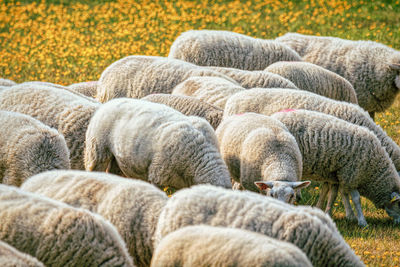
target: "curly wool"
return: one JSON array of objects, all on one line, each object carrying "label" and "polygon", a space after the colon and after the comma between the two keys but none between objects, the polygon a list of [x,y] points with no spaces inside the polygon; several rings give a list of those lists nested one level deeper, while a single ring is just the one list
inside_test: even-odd
[{"label": "curly wool", "polygon": [[[316,64],[336,73],[348,80],[353,86],[357,95],[359,105],[369,112],[379,112],[384,110],[392,104],[400,88],[399,79],[399,70],[390,68],[390,64],[400,64],[400,52],[385,45],[371,41],[356,41],[346,40],[334,37],[325,37],[305,35],[294,33],[288,33],[276,39],[276,40],[285,44],[298,52],[304,61],[310,62]],[[397,87],[395,82],[397,79]]]},{"label": "curly wool", "polygon": [[266,116],[254,113],[246,113],[227,117],[223,121],[217,129],[216,133],[220,146],[221,154],[229,169],[231,176],[235,181],[240,182],[245,189],[258,192],[258,187],[253,183],[257,181],[300,181],[302,170],[302,156],[295,140],[286,127],[281,122]]},{"label": "curly wool", "polygon": [[51,266],[133,266],[132,260],[129,255],[123,241],[114,226],[98,215],[82,209],[74,208],[63,203],[38,195],[23,191],[12,186],[0,185],[0,217],[3,221],[0,225],[0,239],[22,252],[29,254],[45,264]]},{"label": "curly wool", "polygon": [[286,109],[302,109],[320,112],[331,115],[354,124],[366,127],[374,133],[380,141],[382,146],[386,149],[397,170],[400,170],[400,148],[387,134],[383,129],[372,120],[367,112],[357,105],[345,102],[337,101],[308,92],[303,91],[286,89],[284,90],[279,88],[266,90],[254,88],[239,93],[233,96],[227,101],[224,112],[224,116],[228,116],[240,113],[249,112],[254,112],[269,116],[276,112]]},{"label": "curly wool", "polygon": [[357,95],[351,83],[337,74],[312,63],[304,62],[277,62],[269,66],[264,70],[266,71],[277,74],[293,82],[299,89],[312,92],[335,100],[344,101],[357,104]]},{"label": "curly wool", "polygon": [[0,90],[0,109],[18,112],[34,117],[43,123],[58,130],[64,137],[70,152],[70,160],[71,168],[76,169],[84,169],[83,152],[84,148],[85,134],[90,119],[94,112],[101,105],[97,101],[89,100],[88,97],[82,97],[77,94],[61,88],[52,87],[44,85],[43,84],[21,84],[6,89]]},{"label": "curly wool", "polygon": [[194,97],[180,95],[162,94],[151,94],[141,99],[146,100],[155,103],[164,104],[171,107],[187,116],[198,116],[203,118],[207,120],[215,130],[222,120],[223,110],[217,107],[206,102],[200,100]]},{"label": "curly wool", "polygon": [[17,83],[11,80],[10,79],[0,78],[0,86],[6,86],[4,87],[13,86],[17,84]]},{"label": "curly wool", "polygon": [[301,267],[312,266],[304,253],[298,248],[290,243],[284,242],[259,234],[249,231],[238,229],[200,225],[196,226],[188,226],[177,230],[169,234],[163,238],[155,251],[151,266],[158,267],[187,266],[255,266],[253,267],[270,266],[280,267],[287,266],[297,266]]},{"label": "curly wool", "polygon": [[29,177],[47,170],[58,169],[70,169],[69,152],[64,137],[55,130],[45,125],[39,121],[29,116],[19,113],[0,110],[0,183],[18,186]]},{"label": "curly wool", "polygon": [[100,215],[114,225],[126,243],[129,252],[137,266],[149,266],[153,250],[153,237],[158,219],[160,213],[168,198],[165,193],[156,187],[143,181],[123,178],[115,175],[97,172],[71,171],[49,171],[32,177],[25,182],[20,189],[48,197],[76,207],[83,208]]},{"label": "curly wool", "polygon": [[89,81],[87,82],[82,82],[69,85],[68,88],[72,89],[72,90],[89,97],[96,98],[97,89],[98,85],[98,81]]},{"label": "curly wool", "polygon": [[4,242],[0,241],[0,266],[5,267],[18,267],[16,266],[25,267],[44,267],[43,263],[40,262],[35,258],[27,254],[21,252]]},{"label": "curly wool", "polygon": [[263,70],[269,65],[278,61],[301,61],[301,57],[291,48],[281,43],[271,40],[260,39],[229,31],[203,30],[191,30],[180,34],[170,47],[169,58],[179,59],[202,66],[212,66],[227,67],[248,70]]},{"label": "curly wool", "polygon": [[192,96],[217,107],[223,109],[228,98],[240,91],[244,91],[245,89],[236,83],[233,83],[225,79],[217,77],[207,77],[192,77],[187,79],[175,87],[172,92],[173,95],[181,95]]},{"label": "curly wool", "polygon": [[278,200],[248,191],[239,191],[229,190],[208,185],[198,185],[187,189],[183,189],[175,193],[168,201],[160,215],[156,231],[155,248],[167,234],[186,226],[202,224],[243,229],[259,233],[276,239],[294,244],[303,251],[314,266],[364,266],[341,236],[331,218],[320,210],[311,207],[295,206],[284,203]]},{"label": "curly wool", "polygon": [[155,93],[171,93],[172,89],[178,84],[190,77],[197,76],[214,76],[233,81],[228,77],[218,72],[183,61],[175,59],[170,59],[162,57],[148,56],[128,56],[113,63],[104,70],[100,77],[96,96],[99,101],[104,103],[114,98],[128,97],[131,98],[141,98],[147,95]]},{"label": "curly wool", "polygon": [[161,186],[170,186],[177,189],[190,186],[194,184],[206,183],[231,188],[231,184],[228,170],[220,155],[217,140],[213,129],[207,121],[201,118],[193,116],[186,116],[168,106],[147,101],[126,98],[112,99],[100,107],[91,120],[86,134],[85,161],[86,170],[93,171],[104,171],[114,158],[119,168],[126,176],[142,179]]}]

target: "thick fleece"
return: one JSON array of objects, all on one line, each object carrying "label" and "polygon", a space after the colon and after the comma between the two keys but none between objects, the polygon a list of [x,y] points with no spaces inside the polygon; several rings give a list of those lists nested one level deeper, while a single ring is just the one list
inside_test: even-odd
[{"label": "thick fleece", "polygon": [[98,85],[98,81],[90,81],[86,82],[82,82],[69,85],[68,88],[69,88],[81,94],[85,95],[89,97],[96,98],[97,89]]},{"label": "thick fleece", "polygon": [[17,84],[17,83],[9,79],[4,78],[0,78],[0,86],[13,86]]},{"label": "thick fleece", "polygon": [[0,266],[5,267],[44,267],[43,263],[40,262],[35,258],[27,254],[21,252],[4,242],[0,241]]}]

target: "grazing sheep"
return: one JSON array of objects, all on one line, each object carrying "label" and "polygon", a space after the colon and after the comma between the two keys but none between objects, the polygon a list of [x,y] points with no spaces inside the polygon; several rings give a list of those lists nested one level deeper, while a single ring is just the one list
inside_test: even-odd
[{"label": "grazing sheep", "polygon": [[[295,137],[303,157],[303,177],[310,177],[315,180],[339,185],[345,196],[344,202],[348,218],[354,218],[348,199],[350,194],[357,213],[358,225],[363,226],[368,225],[361,210],[360,194],[371,200],[377,208],[385,209],[390,217],[394,218],[395,223],[400,223],[400,177],[387,153],[374,133],[368,129],[320,112],[301,110],[287,110],[283,112],[274,113],[271,117],[281,121]],[[336,195],[330,198],[335,199]]]},{"label": "grazing sheep", "polygon": [[127,245],[128,250],[134,261],[135,265],[142,266],[149,266],[153,250],[153,237],[159,215],[168,198],[165,193],[156,187],[148,183],[138,180],[122,178],[115,175],[97,172],[71,171],[50,171],[33,176],[22,185],[21,189],[48,197],[76,207],[83,208],[100,215],[110,222],[115,226]]},{"label": "grazing sheep", "polygon": [[351,83],[337,74],[312,63],[304,62],[276,62],[265,69],[266,71],[277,74],[289,80],[302,90],[308,91],[330,98],[341,101],[344,101],[357,104],[357,95]]},{"label": "grazing sheep", "polygon": [[204,30],[190,30],[179,35],[170,47],[169,57],[183,60],[197,65],[206,66],[212,66],[227,67],[248,70],[263,70],[269,65],[278,61],[301,61],[301,57],[292,49],[281,43],[271,40],[260,39],[228,31]]},{"label": "grazing sheep", "polygon": [[0,86],[8,86],[6,87],[16,85],[17,83],[11,80],[3,78],[0,78]]},{"label": "grazing sheep", "polygon": [[295,199],[295,190],[306,187],[311,183],[308,181],[304,182],[300,182],[302,170],[302,157],[300,151],[294,138],[283,124],[276,120],[266,116],[254,113],[246,113],[232,116],[225,118],[215,132],[220,145],[221,154],[228,167],[232,178],[239,183],[246,189],[253,191],[265,191],[268,195],[288,203],[293,203]]},{"label": "grazing sheep", "polygon": [[225,79],[217,77],[208,77],[204,76],[202,77],[192,77],[187,79],[175,87],[172,92],[173,95],[181,95],[192,96],[215,106],[224,110],[225,104],[229,97],[238,92],[246,90],[244,88],[237,84],[229,81]]},{"label": "grazing sheep", "polygon": [[400,170],[400,148],[386,133],[386,132],[371,119],[367,112],[357,105],[349,103],[337,101],[311,93],[303,91],[286,89],[259,89],[255,88],[241,92],[233,96],[227,101],[224,112],[224,116],[228,116],[240,113],[249,112],[254,112],[269,116],[276,112],[286,109],[302,109],[316,111],[331,115],[357,125],[363,126],[374,132],[380,141],[382,146],[386,149],[397,170]]},{"label": "grazing sheep", "polygon": [[346,40],[334,37],[325,37],[305,35],[294,33],[288,33],[276,39],[276,40],[289,46],[298,52],[304,61],[310,62],[323,67],[340,75],[349,81],[353,86],[357,94],[358,104],[366,110],[373,116],[374,112],[379,112],[384,110],[392,104],[400,88],[400,52],[385,45],[371,41],[356,41]]},{"label": "grazing sheep", "polygon": [[245,230],[230,228],[218,227],[214,227],[203,225],[184,227],[173,232],[164,237],[156,249],[153,257],[151,266],[156,267],[204,266],[252,266],[256,267],[267,266],[274,266],[279,267],[288,266],[312,266],[305,254],[297,247],[289,243],[280,241],[260,234]]},{"label": "grazing sheep", "polygon": [[69,88],[81,94],[85,95],[89,97],[96,98],[97,89],[98,85],[98,81],[90,81],[86,82],[82,82],[69,85],[68,88]]},{"label": "grazing sheep", "polygon": [[163,237],[172,232],[185,226],[202,224],[232,228],[238,228],[251,231],[294,244],[303,251],[314,266],[364,266],[341,236],[331,218],[320,210],[316,208],[297,206],[291,205],[270,197],[263,196],[249,191],[241,191],[229,190],[208,185],[198,185],[187,189],[183,189],[175,193],[167,202],[160,215],[155,236],[155,248],[159,244]]},{"label": "grazing sheep", "polygon": [[96,97],[101,102],[106,102],[114,98],[126,97],[135,98],[140,98],[153,93],[171,93],[172,89],[178,84],[190,77],[197,76],[214,76],[227,79],[233,82],[230,78],[218,72],[183,61],[175,59],[170,59],[161,57],[149,56],[128,56],[113,63],[104,70],[99,80]]},{"label": "grazing sheep", "polygon": [[100,107],[90,121],[86,135],[85,154],[85,166],[88,171],[104,171],[114,159],[122,173],[129,177],[133,177],[148,181],[159,186],[170,186],[177,189],[190,186],[194,184],[206,183],[231,188],[231,184],[228,170],[220,155],[217,140],[213,129],[207,121],[201,118],[193,116],[186,116],[168,106],[147,101],[127,98],[112,99]]},{"label": "grazing sheep", "polygon": [[43,123],[58,130],[64,137],[70,152],[70,163],[72,169],[84,169],[83,153],[86,129],[90,119],[94,112],[100,105],[100,103],[89,100],[67,90],[59,88],[38,84],[21,84],[6,89],[0,90],[0,109],[18,112],[34,117]]},{"label": "grazing sheep", "polygon": [[35,258],[27,254],[21,252],[4,242],[0,241],[0,266],[5,267],[44,267],[44,265]]},{"label": "grazing sheep", "polygon": [[114,226],[100,216],[83,209],[79,209],[45,197],[27,192],[11,186],[0,185],[0,239],[22,252],[29,254],[49,266],[133,266],[132,260],[129,255],[123,241]]},{"label": "grazing sheep", "polygon": [[0,183],[11,185],[20,186],[22,182],[31,176],[44,171],[54,169],[70,169],[69,152],[64,137],[55,130],[45,125],[39,121],[29,116],[19,113],[0,110]]},{"label": "grazing sheep", "polygon": [[297,89],[299,88],[290,81],[279,75],[265,71],[251,71],[232,68],[220,67],[208,67],[211,69],[219,72],[231,78],[237,82],[243,87],[247,89],[254,88],[286,88]]},{"label": "grazing sheep", "polygon": [[207,120],[215,130],[222,120],[223,110],[217,107],[206,102],[200,100],[194,97],[166,94],[151,94],[141,99],[149,101],[156,103],[163,104],[171,107],[188,116],[198,116],[203,118]]}]

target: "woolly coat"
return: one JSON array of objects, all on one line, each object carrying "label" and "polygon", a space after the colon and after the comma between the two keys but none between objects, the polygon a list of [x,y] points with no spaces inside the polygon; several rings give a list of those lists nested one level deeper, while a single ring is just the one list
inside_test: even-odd
[{"label": "woolly coat", "polygon": [[246,90],[244,88],[236,83],[233,83],[225,79],[217,77],[191,77],[179,84],[173,89],[172,94],[175,95],[182,95],[191,96],[218,107],[219,108],[224,109],[226,101],[228,100],[228,98],[238,92]]},{"label": "woolly coat", "polygon": [[293,82],[299,89],[312,92],[326,97],[341,101],[344,101],[357,104],[357,95],[351,83],[337,74],[312,63],[304,62],[277,62],[267,67],[265,71],[277,74]]},{"label": "woolly coat", "polygon": [[43,263],[40,262],[35,258],[27,254],[21,252],[4,242],[0,241],[0,266],[5,267],[44,267]]},{"label": "woolly coat", "polygon": [[170,59],[162,57],[148,56],[128,56],[113,63],[104,70],[100,77],[96,97],[101,102],[106,102],[114,98],[126,97],[135,98],[141,98],[147,95],[155,93],[171,93],[172,89],[178,84],[190,77],[197,76],[215,76],[231,80],[230,78],[218,72],[183,61],[175,59]]},{"label": "woolly coat", "polygon": [[291,48],[281,43],[271,40],[260,39],[229,31],[203,30],[190,30],[179,35],[170,47],[169,57],[183,60],[201,66],[212,66],[227,67],[248,70],[263,70],[269,65],[278,61],[301,61],[301,57]]},{"label": "woolly coat", "polygon": [[22,190],[28,191],[54,199],[76,207],[83,208],[100,215],[114,225],[125,242],[129,252],[137,266],[149,266],[153,250],[153,237],[159,215],[168,198],[165,193],[156,187],[148,183],[138,180],[122,178],[115,175],[97,172],[71,171],[49,171],[32,177],[25,182],[21,187]]},{"label": "woolly coat", "polygon": [[215,130],[222,120],[223,110],[217,107],[206,102],[200,100],[194,97],[180,95],[162,94],[151,94],[141,99],[155,103],[164,104],[171,107],[187,116],[198,116],[203,118],[207,120]]},{"label": "woolly coat", "polygon": [[82,82],[69,85],[68,88],[72,89],[72,90],[89,97],[96,98],[97,89],[98,85],[98,81],[89,81],[87,82]]},{"label": "woolly coat", "polygon": [[6,89],[0,90],[0,109],[18,112],[34,117],[43,123],[58,130],[64,137],[70,152],[70,163],[72,169],[84,169],[83,154],[86,130],[90,119],[95,111],[100,105],[97,101],[91,100],[87,97],[82,97],[77,93],[73,93],[64,89],[37,84],[20,84]]},{"label": "woolly coat", "polygon": [[288,33],[276,39],[276,40],[285,44],[296,50],[305,61],[316,64],[336,73],[348,80],[353,86],[356,92],[359,105],[369,112],[377,112],[382,111],[389,107],[393,102],[399,90],[400,86],[399,65],[392,69],[389,64],[400,64],[400,52],[385,45],[371,41],[356,41],[346,40],[334,37],[325,37],[305,35],[294,33]]},{"label": "woolly coat", "polygon": [[198,185],[187,189],[183,189],[177,192],[169,199],[160,216],[158,223],[155,242],[159,244],[163,237],[172,232],[185,226],[203,224],[248,230],[262,234],[276,239],[294,244],[303,251],[314,266],[364,266],[345,241],[337,230],[335,225],[330,217],[317,208],[290,205],[276,199],[247,191],[229,190],[208,185]]},{"label": "woolly coat", "polygon": [[20,186],[22,182],[31,176],[47,170],[56,169],[70,169],[69,152],[64,137],[55,130],[45,125],[39,121],[29,116],[19,113],[0,110],[0,183],[11,185]]},{"label": "woolly coat", "polygon": [[308,92],[288,89],[283,90],[278,88],[266,90],[254,88],[237,94],[229,99],[226,104],[224,112],[224,116],[247,112],[254,112],[269,116],[276,112],[286,109],[302,109],[316,111],[331,115],[357,125],[363,126],[374,132],[380,141],[382,146],[386,149],[397,170],[400,170],[400,148],[387,134],[383,129],[372,120],[367,112],[357,105],[349,103],[334,100]]},{"label": "woolly coat", "polygon": [[245,189],[258,192],[258,187],[253,183],[257,181],[288,181],[292,182],[301,180],[302,168],[302,157],[296,141],[285,126],[280,122],[264,115],[253,113],[246,113],[227,117],[222,122],[216,131],[216,133],[220,146],[221,154],[229,169],[231,176],[235,181],[240,182]]},{"label": "woolly coat", "polygon": [[267,266],[273,266],[277,267],[288,266],[297,266],[301,267],[312,266],[304,253],[298,248],[290,243],[284,242],[253,232],[239,229],[200,225],[184,227],[171,233],[162,239],[155,252],[152,261],[152,267],[201,266],[252,266],[256,267]]},{"label": "woolly coat", "polygon": [[23,191],[12,186],[0,185],[0,239],[21,251],[35,257],[46,265],[57,266],[133,266],[132,260],[129,255],[123,241],[114,226],[100,216],[83,209],[74,208],[63,203],[38,195]]},{"label": "woolly coat", "polygon": [[0,86],[12,86],[17,84],[17,83],[9,79],[1,78],[0,79]]},{"label": "woolly coat", "polygon": [[301,110],[293,110],[295,111],[279,112],[275,113],[270,117],[280,120],[288,129],[296,139],[303,157],[303,177],[313,177],[313,179],[339,185],[344,191],[349,193],[353,190],[358,190],[361,195],[371,200],[377,208],[384,208],[385,204],[390,203],[392,192],[400,193],[400,178],[391,160],[375,134],[368,129],[320,112]]},{"label": "woolly coat", "polygon": [[114,158],[118,166],[126,176],[142,179],[161,186],[170,186],[177,189],[190,186],[194,184],[206,183],[231,188],[231,184],[228,170],[220,155],[217,140],[213,129],[207,121],[201,118],[193,116],[186,116],[168,106],[147,101],[125,98],[120,98],[109,101],[100,107],[91,120],[86,134],[85,161],[86,170],[93,171],[104,171]]}]

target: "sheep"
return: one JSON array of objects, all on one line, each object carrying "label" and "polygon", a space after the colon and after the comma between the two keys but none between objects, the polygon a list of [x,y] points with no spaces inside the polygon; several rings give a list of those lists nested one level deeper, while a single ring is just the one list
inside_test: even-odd
[{"label": "sheep", "polygon": [[27,254],[21,252],[17,250],[13,247],[4,242],[0,241],[0,266],[5,267],[17,267],[15,266],[24,267],[44,267],[43,263],[40,262],[35,258]]},{"label": "sheep", "polygon": [[243,87],[246,89],[255,88],[284,88],[299,89],[296,85],[287,79],[279,75],[270,72],[264,71],[251,71],[232,68],[220,67],[208,67],[213,70],[221,73],[233,79]]},{"label": "sheep", "polygon": [[99,80],[96,97],[99,101],[104,103],[114,98],[124,97],[135,98],[141,98],[149,94],[156,93],[171,93],[172,89],[178,84],[190,77],[197,76],[214,76],[227,79],[234,82],[232,79],[218,72],[183,61],[175,59],[151,56],[128,56],[113,63],[103,71]]},{"label": "sheep", "polygon": [[172,232],[185,226],[201,224],[248,230],[294,244],[303,251],[314,266],[364,266],[341,236],[331,218],[320,210],[316,208],[290,205],[276,199],[248,191],[238,191],[225,189],[209,185],[197,185],[176,192],[167,202],[160,215],[155,234],[155,248],[159,244],[163,237]]},{"label": "sheep", "polygon": [[216,133],[220,146],[221,154],[227,165],[232,178],[239,183],[246,189],[253,191],[266,191],[268,196],[272,196],[284,202],[293,203],[295,199],[295,190],[307,187],[310,183],[309,181],[299,182],[302,171],[302,157],[300,151],[294,138],[283,124],[276,120],[266,116],[254,113],[247,113],[226,117],[217,129]]},{"label": "sheep", "polygon": [[9,79],[1,78],[0,79],[0,86],[8,86],[6,87],[16,85],[17,83]]},{"label": "sheep", "polygon": [[45,125],[39,121],[29,116],[19,113],[0,110],[0,183],[11,185],[20,186],[22,182],[32,175],[48,170],[55,169],[70,169],[69,152],[64,137],[55,130]]},{"label": "sheep", "polygon": [[342,76],[352,84],[357,94],[358,104],[371,114],[372,119],[374,117],[374,113],[383,111],[392,104],[400,88],[400,52],[385,45],[371,41],[356,41],[346,40],[335,37],[328,37],[304,35],[295,33],[288,33],[275,40],[289,46],[298,52],[303,60],[321,66]]},{"label": "sheep", "polygon": [[254,112],[269,116],[276,112],[286,109],[302,109],[316,111],[331,115],[357,125],[363,126],[374,132],[380,141],[382,146],[386,149],[397,170],[400,170],[400,148],[386,133],[386,132],[371,119],[367,112],[357,105],[349,103],[334,100],[308,92],[304,91],[286,89],[284,90],[279,88],[266,90],[254,88],[239,93],[233,96],[227,101],[224,112],[224,116],[228,116],[240,113],[249,112]]},{"label": "sheep", "polygon": [[202,66],[212,66],[227,67],[248,70],[263,70],[269,65],[278,61],[301,61],[301,57],[291,48],[281,43],[271,40],[260,39],[229,31],[203,30],[190,30],[179,35],[170,47],[169,58],[179,59]]},{"label": "sheep", "polygon": [[34,117],[43,123],[58,130],[64,137],[70,152],[70,163],[72,169],[84,169],[83,152],[84,148],[85,134],[89,121],[94,112],[100,105],[100,103],[82,97],[75,93],[59,88],[38,84],[27,83],[29,84],[20,84],[6,89],[0,90],[0,109],[18,112]]},{"label": "sheep", "polygon": [[260,234],[245,230],[220,227],[214,227],[203,225],[196,226],[187,226],[171,233],[162,239],[155,251],[151,266],[156,267],[203,266],[274,266],[278,267],[287,266],[312,266],[305,254],[297,247],[289,243],[280,241]]},{"label": "sheep", "polygon": [[231,82],[225,79],[217,77],[208,77],[204,76],[202,77],[192,77],[187,79],[175,87],[172,92],[173,95],[181,95],[192,96],[215,106],[224,110],[225,104],[229,97],[238,92],[246,90],[244,88],[237,84]]},{"label": "sheep", "polygon": [[186,116],[168,106],[147,101],[128,98],[117,98],[109,101],[101,106],[96,112],[90,122],[86,133],[85,154],[85,166],[87,171],[104,171],[110,163],[114,160],[124,175],[148,181],[159,186],[168,186],[178,189],[195,184],[208,183],[228,188],[232,188],[228,170],[220,155],[217,140],[213,129],[207,121],[195,116]]},{"label": "sheep", "polygon": [[[318,112],[305,110],[285,110],[287,111],[274,113],[271,117],[281,121],[295,137],[303,157],[303,177],[309,176],[316,180],[339,186],[343,192],[346,215],[350,219],[354,218],[349,201],[349,195],[351,195],[357,214],[358,224],[363,227],[367,225],[361,207],[360,194],[372,201],[377,208],[385,209],[389,216],[393,217],[395,223],[400,223],[400,177],[387,153],[374,133],[364,127],[353,124],[330,115]],[[334,200],[336,195],[329,197]]]},{"label": "sheep", "polygon": [[85,95],[89,97],[96,98],[96,94],[98,85],[98,81],[87,81],[89,82],[85,82],[75,83],[70,85],[67,87],[81,94]]},{"label": "sheep", "polygon": [[12,186],[0,185],[0,216],[1,220],[0,229],[0,239],[24,253],[30,254],[46,265],[53,266],[133,266],[132,260],[129,255],[124,242],[118,233],[115,227],[98,215],[83,209],[75,208],[64,203],[22,190]]},{"label": "sheep", "polygon": [[351,83],[337,74],[312,63],[304,62],[291,62],[277,62],[269,66],[264,70],[266,71],[277,74],[289,80],[302,90],[308,91],[337,100],[357,104],[357,95]]},{"label": "sheep", "polygon": [[159,215],[168,198],[165,193],[156,187],[143,181],[119,177],[115,175],[97,172],[89,172],[73,170],[69,171],[49,171],[34,176],[28,179],[21,187],[20,189],[45,196],[65,203],[73,206],[86,209],[98,214],[113,224],[117,229],[119,233],[126,243],[129,252],[137,266],[149,266],[153,250],[152,243],[152,239]]},{"label": "sheep", "polygon": [[200,100],[194,97],[166,94],[151,94],[141,99],[157,103],[164,104],[171,107],[188,116],[197,116],[202,117],[207,120],[215,130],[222,120],[223,110],[215,106]]}]

